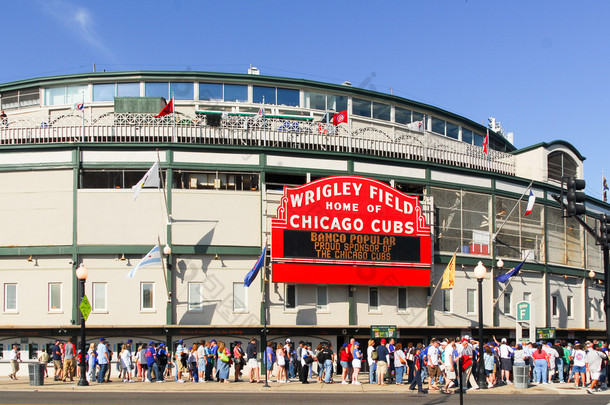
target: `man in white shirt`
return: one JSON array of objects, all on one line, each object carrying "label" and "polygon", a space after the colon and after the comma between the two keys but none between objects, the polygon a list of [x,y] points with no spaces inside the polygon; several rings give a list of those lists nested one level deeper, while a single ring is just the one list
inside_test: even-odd
[{"label": "man in white shirt", "polygon": [[499,347],[500,362],[501,370],[501,380],[506,384],[511,384],[510,377],[510,373],[512,369],[512,365],[511,356],[515,350],[507,344],[507,339],[502,337],[501,343]]},{"label": "man in white shirt", "polygon": [[548,383],[552,383],[554,375],[556,368],[556,360],[559,356],[558,352],[553,348],[551,343],[547,343],[546,345],[543,345],[543,351],[547,352],[549,362],[548,373]]},{"label": "man in white shirt", "polygon": [[12,373],[8,375],[12,379],[17,380],[16,374],[19,370],[19,362],[21,362],[21,356],[18,348],[17,345],[13,345],[11,350],[9,354],[9,358],[10,360]]},{"label": "man in white shirt", "polygon": [[432,339],[430,347],[428,349],[427,355],[428,359],[429,381],[429,390],[436,389],[436,390],[440,389],[437,384],[438,379],[441,375],[441,371],[439,365],[439,359],[440,355],[438,347],[439,347],[439,341],[435,339]]}]

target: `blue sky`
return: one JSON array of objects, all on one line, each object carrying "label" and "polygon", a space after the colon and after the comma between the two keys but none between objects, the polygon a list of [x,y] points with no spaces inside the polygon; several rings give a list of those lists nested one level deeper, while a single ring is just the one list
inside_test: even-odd
[{"label": "blue sky", "polygon": [[507,130],[515,133],[515,145],[520,148],[539,142],[561,139],[570,142],[586,157],[585,172],[588,194],[601,199],[601,170],[605,169],[610,177],[610,164],[605,163],[606,117],[608,113],[608,76],[610,61],[610,36],[607,27],[610,2],[593,0],[584,2],[513,0],[343,1],[201,1],[174,0],[127,1],[26,0],[2,2],[0,83],[34,77],[91,71],[94,62],[98,70],[189,70],[245,73],[250,62],[264,74],[293,77],[339,83],[349,79],[354,85],[394,94],[440,107],[479,122],[486,122],[488,116],[495,116]]}]

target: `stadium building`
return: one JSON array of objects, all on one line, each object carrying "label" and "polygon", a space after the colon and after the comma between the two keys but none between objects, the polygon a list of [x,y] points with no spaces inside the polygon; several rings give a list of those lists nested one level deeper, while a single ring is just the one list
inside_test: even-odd
[{"label": "stadium building", "polygon": [[[57,338],[80,335],[80,296],[75,271],[81,263],[89,270],[85,291],[93,309],[86,323],[88,341],[104,336],[112,343],[160,341],[173,345],[177,340],[222,339],[229,341],[259,335],[267,322],[269,338],[332,342],[337,346],[353,336],[363,339],[371,336],[371,326],[395,326],[400,341],[422,341],[434,337],[469,335],[478,327],[477,282],[473,270],[480,261],[488,270],[482,284],[485,336],[516,337],[516,305],[523,300],[532,304],[533,326],[554,329],[557,338],[572,339],[605,337],[602,254],[594,239],[572,218],[565,218],[552,194],[559,193],[562,176],[583,177],[584,157],[568,142],[556,140],[517,149],[500,133],[489,131],[488,152],[483,151],[488,128],[466,118],[427,104],[350,86],[264,75],[193,72],[132,71],[91,73],[29,79],[0,85],[0,106],[7,116],[0,121],[0,260],[2,308],[0,315],[0,353],[4,358],[14,342],[32,359]],[[134,200],[133,188],[157,160],[161,169],[163,190],[144,187]],[[169,248],[162,264],[141,268],[132,279],[125,277],[156,244]],[[343,245],[352,236],[359,247],[339,253],[330,243],[316,260],[313,236]],[[587,196],[586,222],[594,226],[598,215],[610,212],[608,204]],[[294,212],[297,191],[323,199],[315,210]],[[454,288],[436,289],[446,266],[457,251]],[[243,281],[267,245],[266,267],[247,289]],[[370,200],[378,197],[383,209],[415,216],[414,223],[375,212]],[[411,236],[399,236],[389,256],[371,254],[386,249],[382,237],[415,229]],[[367,188],[391,197],[369,194],[362,200],[331,200]],[[493,279],[525,260],[520,272],[505,284]],[[530,215],[524,216],[530,189],[536,200]],[[155,117],[172,98],[174,113]],[[358,221],[360,212],[373,229],[366,233]],[[307,226],[325,229],[323,234],[304,233]]]}]

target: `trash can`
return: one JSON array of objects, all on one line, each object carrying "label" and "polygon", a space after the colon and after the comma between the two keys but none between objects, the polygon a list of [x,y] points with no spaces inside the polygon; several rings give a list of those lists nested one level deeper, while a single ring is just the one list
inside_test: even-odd
[{"label": "trash can", "polygon": [[529,365],[513,365],[514,386],[518,389],[527,389],[529,384]]},{"label": "trash can", "polygon": [[28,365],[29,375],[29,382],[30,386],[40,386],[44,385],[44,367],[46,367],[46,364],[36,363],[31,363]]}]

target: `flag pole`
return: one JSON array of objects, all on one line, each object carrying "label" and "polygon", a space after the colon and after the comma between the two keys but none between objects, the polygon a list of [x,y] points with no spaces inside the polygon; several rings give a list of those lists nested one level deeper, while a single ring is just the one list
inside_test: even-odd
[{"label": "flag pole", "polygon": [[163,192],[164,200],[166,211],[168,223],[168,225],[172,225],[172,220],[171,215],[169,211],[169,209],[166,190],[165,189],[165,185],[168,182],[164,182],[162,174],[160,158],[159,150],[158,148],[156,149],[157,155],[158,164],[159,172],[159,177],[161,184],[161,188]]},{"label": "flag pole", "polygon": [[[438,290],[442,283],[442,281],[445,271],[443,271],[443,273],[440,278],[438,283],[436,285],[434,290],[429,299],[427,303],[427,306],[431,306],[433,298],[434,298]],[[452,257],[458,253],[459,247],[457,247]]]},{"label": "flag pole", "polygon": [[265,104],[265,97],[263,94],[262,98],[263,120],[263,146],[266,146],[266,123]]},{"label": "flag pole", "polygon": [[[498,304],[500,299],[504,294],[512,282],[513,278],[512,276],[505,285],[504,289],[502,290],[498,296],[493,302],[493,308],[496,308]],[[531,252],[530,250],[526,256],[526,257],[523,261],[527,260]],[[521,270],[522,269],[518,270],[521,271]]]},{"label": "flag pole", "polygon": [[167,296],[167,302],[171,302],[171,294],[170,294],[168,285],[167,280],[167,273],[165,265],[165,259],[164,254],[162,254],[163,249],[161,246],[160,238],[157,234],[158,239],[158,243],[159,247],[163,272],[163,277],[165,284]]},{"label": "flag pole", "polygon": [[507,221],[510,216],[514,211],[527,192],[527,191],[531,189],[534,180],[531,180],[530,184],[528,186],[518,200],[501,225],[498,229],[493,235],[492,238],[492,242],[495,242],[497,236]]},{"label": "flag pole", "polygon": [[176,130],[175,111],[175,104],[174,93],[173,91],[171,95],[172,109],[172,142],[176,142]]},{"label": "flag pole", "polygon": [[81,142],[84,142],[85,136],[85,106],[84,102],[85,98],[85,94],[86,93],[82,92],[82,105],[83,107],[81,111],[82,113],[82,125]]}]

